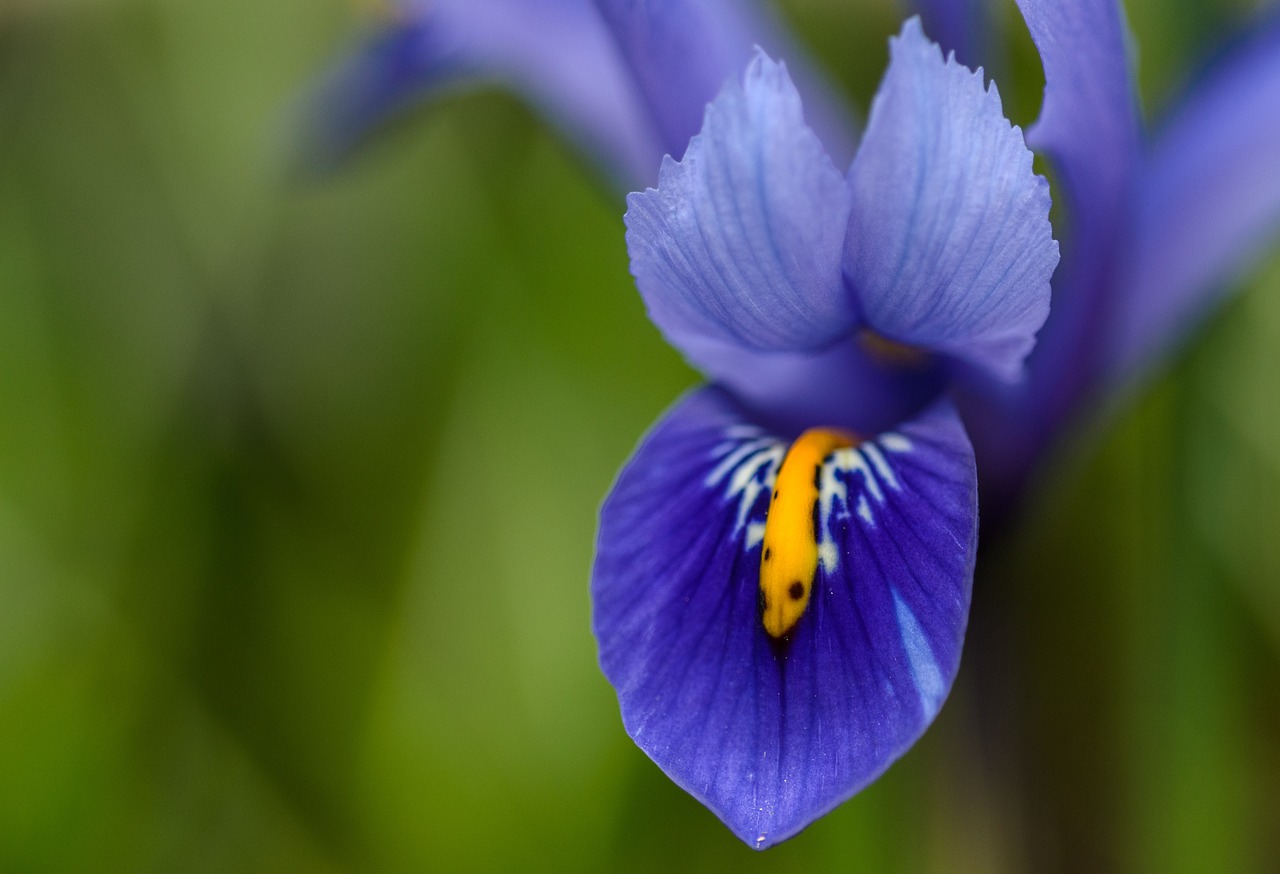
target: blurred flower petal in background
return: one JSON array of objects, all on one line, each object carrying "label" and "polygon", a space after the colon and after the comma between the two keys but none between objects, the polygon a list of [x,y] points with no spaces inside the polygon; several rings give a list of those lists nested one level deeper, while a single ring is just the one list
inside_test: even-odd
[{"label": "blurred flower petal in background", "polygon": [[524,96],[600,166],[619,188],[632,191],[654,182],[663,154],[680,154],[700,124],[703,108],[722,85],[748,62],[754,44],[789,57],[805,83],[812,111],[833,134],[832,147],[842,146],[835,133],[849,129],[844,114],[815,75],[806,73],[800,53],[775,17],[758,0],[666,0],[645,4],[585,0],[402,0],[363,45],[320,80],[305,104],[299,144],[309,165],[323,168],[346,156],[378,128],[407,109],[451,89],[498,83]]},{"label": "blurred flower petal in background", "polygon": [[610,173],[629,180],[651,171],[660,156],[657,134],[607,29],[589,0],[407,0],[392,7],[384,24],[321,81],[307,103],[301,142],[308,162],[322,167],[344,157],[376,128],[413,106],[445,91],[486,82],[498,82],[525,95],[586,150],[602,160]]},{"label": "blurred flower petal in background", "polygon": [[1280,11],[1273,9],[1257,28],[1244,33],[1195,80],[1163,119],[1131,188],[1134,201],[1119,282],[1124,291],[1114,304],[1104,357],[1106,370],[1111,379],[1124,379],[1133,369],[1147,369],[1202,319],[1280,231],[1280,80]]}]

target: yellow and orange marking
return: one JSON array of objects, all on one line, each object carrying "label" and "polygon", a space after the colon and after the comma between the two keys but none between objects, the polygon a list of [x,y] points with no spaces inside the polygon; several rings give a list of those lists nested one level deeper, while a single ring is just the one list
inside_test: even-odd
[{"label": "yellow and orange marking", "polygon": [[820,497],[820,474],[825,461],[834,451],[859,445],[861,439],[849,431],[815,427],[801,434],[789,448],[776,475],[774,489],[766,515],[761,555],[760,586],[763,625],[768,634],[775,639],[784,637],[792,630],[808,607],[819,562],[818,504]]}]

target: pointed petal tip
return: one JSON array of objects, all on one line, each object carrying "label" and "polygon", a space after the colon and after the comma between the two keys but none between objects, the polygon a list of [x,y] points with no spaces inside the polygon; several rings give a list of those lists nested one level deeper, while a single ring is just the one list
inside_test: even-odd
[{"label": "pointed petal tip", "polygon": [[332,171],[350,159],[360,146],[402,112],[431,94],[456,83],[467,67],[446,34],[430,20],[405,17],[384,23],[369,33],[351,53],[316,79],[298,99],[292,114],[292,165],[300,176],[319,175]]},{"label": "pointed petal tip", "polygon": [[945,64],[954,64],[958,66],[965,66],[956,60],[954,51],[944,51],[941,46],[927,35],[919,15],[914,15],[905,20],[899,32],[889,38],[891,59],[898,52],[914,52],[923,54],[933,60],[941,61]]}]

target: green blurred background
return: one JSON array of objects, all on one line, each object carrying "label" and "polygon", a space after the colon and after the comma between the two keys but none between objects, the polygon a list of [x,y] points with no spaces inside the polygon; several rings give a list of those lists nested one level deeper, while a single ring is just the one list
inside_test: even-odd
[{"label": "green blurred background", "polygon": [[[1280,259],[1271,258],[1169,373],[1118,416],[1087,430],[1050,475],[1014,536],[983,546],[966,665],[934,729],[878,783],[786,845],[755,855],[659,772],[624,736],[612,691],[597,670],[586,595],[597,505],[636,438],[694,376],[648,323],[627,272],[619,199],[512,98],[492,92],[450,99],[414,116],[333,177],[304,183],[289,176],[287,113],[301,86],[373,19],[345,0],[0,0],[0,871],[848,870],[869,871],[1280,871],[1280,348]],[[1251,3],[1130,2],[1147,108],[1154,114]],[[854,102],[867,105],[902,15],[892,4],[793,0],[784,9]],[[1001,7],[1007,61],[997,74],[1014,121],[1033,120],[1043,79],[1025,30]]]}]

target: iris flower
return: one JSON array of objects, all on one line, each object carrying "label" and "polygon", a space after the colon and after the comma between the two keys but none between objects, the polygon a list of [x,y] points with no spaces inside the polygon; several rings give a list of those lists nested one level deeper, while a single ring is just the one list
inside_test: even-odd
[{"label": "iris flower", "polygon": [[[1053,279],[1053,312],[1030,350],[1047,308],[1045,288],[1057,257],[1044,218],[1046,195],[992,91],[929,45],[915,24],[903,29],[849,175],[838,174],[804,121],[787,70],[762,56],[709,106],[698,138],[702,108],[759,44],[797,69],[800,55],[758,4],[721,0],[443,0],[402,4],[399,22],[372,40],[320,88],[322,155],[336,156],[394,110],[454,83],[497,79],[527,96],[626,187],[659,183],[629,200],[628,239],[634,274],[656,323],[713,384],[689,394],[656,425],[623,471],[603,509],[593,590],[602,665],[618,690],[626,727],[658,764],[754,847],[783,840],[875,778],[926,728],[954,679],[967,614],[976,536],[975,448],[986,510],[1018,493],[1045,454],[1080,415],[1109,400],[1173,348],[1280,226],[1280,114],[1280,15],[1273,13],[1194,80],[1150,138],[1141,127],[1122,12],[1116,0],[1018,0],[1045,67],[1046,99],[1026,141],[1049,158],[1065,199],[1063,262]],[[930,29],[970,60],[982,52],[972,0],[926,0]],[[796,79],[827,152],[843,163],[851,130],[815,75]],[[965,425],[940,390],[958,384]]]},{"label": "iris flower", "polygon": [[[994,85],[940,53],[913,18],[891,44],[891,62],[872,107],[865,136],[846,175],[838,171],[807,124],[785,67],[762,54],[709,105],[702,128],[679,163],[665,159],[657,188],[630,196],[626,218],[633,273],[655,323],[714,383],[689,394],[660,420],[625,467],[602,509],[592,593],[602,668],[617,690],[627,731],[658,765],[751,845],[761,849],[789,837],[866,785],[907,749],[934,718],[956,675],[967,618],[977,539],[976,471],[969,441],[953,405],[940,398],[902,419],[903,399],[868,362],[886,349],[929,350],[942,364],[1014,381],[1048,312],[1049,281],[1058,257],[1048,221],[1049,195],[1018,130],[1005,120]],[[936,384],[922,374],[921,392]]]}]

